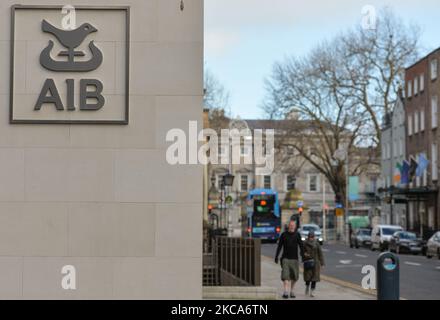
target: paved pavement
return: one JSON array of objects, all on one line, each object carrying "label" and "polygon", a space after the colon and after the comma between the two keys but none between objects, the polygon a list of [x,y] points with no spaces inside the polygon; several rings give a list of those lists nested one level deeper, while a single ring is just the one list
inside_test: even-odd
[{"label": "paved pavement", "polygon": [[[440,260],[434,258],[428,259],[422,255],[417,256],[405,254],[400,254],[399,257],[401,266],[400,285],[402,298],[413,300],[422,299],[440,299]],[[379,252],[370,250],[365,248],[356,249],[352,249],[343,244],[328,243],[323,246],[324,255],[326,260],[326,266],[323,271],[323,275],[331,277],[331,279],[337,279],[355,286],[360,286],[364,276],[361,272],[363,265],[369,265],[376,266],[378,256]],[[273,259],[276,246],[275,244],[263,244],[262,250],[262,254]]]},{"label": "paved pavement", "polygon": [[[300,279],[295,286],[295,291],[296,299],[288,299],[291,300],[374,300],[375,296],[368,294],[323,280],[317,284],[316,294],[314,298],[305,295],[305,287],[302,275],[301,273]],[[282,292],[283,294],[282,284],[280,278],[280,273],[281,269],[279,265],[275,264],[272,259],[263,256],[262,261],[262,286],[267,287],[273,287],[278,289],[278,298],[282,300]]]}]

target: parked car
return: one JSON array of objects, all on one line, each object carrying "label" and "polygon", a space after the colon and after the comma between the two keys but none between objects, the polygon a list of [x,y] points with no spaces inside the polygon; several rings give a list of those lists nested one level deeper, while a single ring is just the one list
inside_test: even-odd
[{"label": "parked car", "polygon": [[439,260],[440,258],[440,231],[436,233],[428,240],[427,244],[427,248],[426,255],[428,258],[432,258],[433,256],[437,256]]},{"label": "parked car", "polygon": [[411,232],[403,231],[399,231],[394,233],[390,240],[389,245],[389,250],[398,254],[403,252],[415,254],[419,254],[422,253],[423,247],[423,243],[422,239],[418,239],[416,234]]},{"label": "parked car", "polygon": [[309,231],[314,231],[315,233],[315,239],[317,239],[320,244],[323,245],[323,239],[322,232],[319,226],[315,224],[305,224],[301,226],[299,230],[302,239],[304,242],[307,238]]},{"label": "parked car", "polygon": [[368,249],[371,245],[371,229],[363,228],[359,228],[352,233],[350,241],[350,247],[353,248],[353,247],[358,248],[362,246],[364,247],[368,247]]},{"label": "parked car", "polygon": [[378,225],[373,228],[371,235],[371,250],[373,251],[377,249],[378,250],[383,251],[388,249],[389,245],[389,243],[394,233],[398,232],[399,231],[403,231],[403,228],[401,226],[393,225]]}]

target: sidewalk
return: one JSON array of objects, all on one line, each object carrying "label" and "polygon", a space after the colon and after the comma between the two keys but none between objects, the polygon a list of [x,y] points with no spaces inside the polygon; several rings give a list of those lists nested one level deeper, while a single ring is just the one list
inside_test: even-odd
[{"label": "sidewalk", "polygon": [[[296,283],[294,292],[296,296],[296,300],[376,300],[375,296],[370,294],[361,292],[357,290],[347,287],[335,284],[323,279],[327,277],[321,276],[321,282],[318,283],[316,293],[314,298],[308,297],[305,296],[305,286],[301,272],[299,281]],[[278,299],[282,299],[281,297],[283,292],[282,285],[280,278],[281,269],[279,265],[275,264],[272,259],[262,256],[261,265],[262,286],[277,288],[278,294]]]}]

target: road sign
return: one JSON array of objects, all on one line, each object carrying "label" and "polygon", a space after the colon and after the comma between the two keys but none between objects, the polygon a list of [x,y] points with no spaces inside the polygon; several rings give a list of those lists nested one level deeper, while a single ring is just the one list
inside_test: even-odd
[{"label": "road sign", "polygon": [[304,206],[304,202],[300,200],[298,201],[297,202],[297,207],[300,208]]},{"label": "road sign", "polygon": [[344,209],[340,208],[336,208],[335,213],[337,217],[344,216]]}]

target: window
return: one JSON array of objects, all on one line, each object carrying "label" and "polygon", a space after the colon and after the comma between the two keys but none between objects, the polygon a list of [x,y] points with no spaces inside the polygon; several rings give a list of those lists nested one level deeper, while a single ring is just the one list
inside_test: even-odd
[{"label": "window", "polygon": [[433,96],[431,102],[431,111],[432,121],[431,125],[432,129],[433,129],[437,128],[438,122],[438,100],[437,96]]},{"label": "window", "polygon": [[417,76],[414,80],[414,94],[415,96],[418,95],[418,80]]},{"label": "window", "polygon": [[423,73],[420,77],[420,91],[421,93],[424,92],[424,75]]},{"label": "window", "polygon": [[287,191],[294,190],[296,187],[296,177],[293,175],[287,175],[286,180],[286,189]]},{"label": "window", "polygon": [[309,176],[308,174],[308,182],[309,192],[319,192],[319,175],[314,174],[310,174]]},{"label": "window", "polygon": [[422,133],[425,129],[425,112],[423,109],[420,114],[420,130]]},{"label": "window", "polygon": [[437,181],[438,179],[438,155],[437,144],[432,144],[431,151],[431,166],[432,179],[433,181]]},{"label": "window", "polygon": [[419,129],[419,113],[417,112],[415,112],[414,117],[414,132],[415,134],[418,133]]},{"label": "window", "polygon": [[272,181],[271,176],[264,176],[264,188],[267,189],[271,189],[272,187]]},{"label": "window", "polygon": [[248,175],[240,175],[240,190],[241,192],[245,192],[248,191]]},{"label": "window", "polygon": [[413,128],[412,125],[413,125],[412,121],[412,117],[410,114],[408,117],[408,136],[411,136],[413,132],[412,129]]},{"label": "window", "polygon": [[431,73],[431,80],[433,80],[437,79],[438,69],[438,64],[437,59],[433,59],[435,60],[432,60],[430,65]]},{"label": "window", "polygon": [[410,79],[407,84],[407,98],[411,98],[412,94],[412,82]]}]

